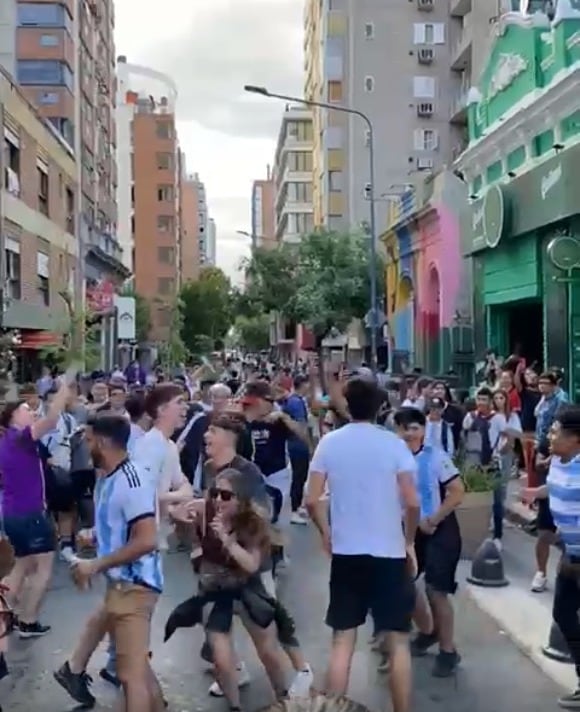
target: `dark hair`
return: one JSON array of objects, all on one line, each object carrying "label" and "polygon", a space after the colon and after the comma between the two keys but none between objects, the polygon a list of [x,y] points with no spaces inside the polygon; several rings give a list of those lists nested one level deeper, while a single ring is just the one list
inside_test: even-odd
[{"label": "dark hair", "polygon": [[0,428],[6,429],[10,427],[14,413],[17,411],[19,407],[25,403],[23,399],[6,403],[0,414]]},{"label": "dark hair", "polygon": [[420,409],[412,407],[403,407],[396,411],[394,415],[394,422],[397,427],[407,428],[411,425],[419,425],[425,428],[426,422],[426,415]]},{"label": "dark hair", "polygon": [[182,388],[174,383],[167,383],[157,386],[155,386],[147,396],[145,400],[145,412],[154,420],[158,418],[158,414],[159,408],[166,405],[174,399],[183,395]]},{"label": "dark hair", "polygon": [[263,399],[269,401],[274,401],[274,396],[270,384],[263,380],[258,380],[249,383],[246,385],[244,395],[251,398]]},{"label": "dark hair", "polygon": [[561,429],[570,435],[580,438],[580,405],[568,404],[560,407],[556,413],[555,420],[560,423]]},{"label": "dark hair", "polygon": [[246,420],[243,414],[237,411],[224,411],[212,415],[210,421],[210,425],[233,433],[237,436],[239,436],[244,432],[246,425]]},{"label": "dark hair", "polygon": [[294,389],[298,389],[309,382],[309,378],[303,375],[297,375],[293,380],[293,385]]},{"label": "dark hair", "polygon": [[109,394],[115,391],[121,391],[126,394],[127,388],[125,383],[119,380],[112,380],[108,386],[109,390]]},{"label": "dark hair", "polygon": [[101,437],[110,441],[112,445],[120,449],[126,450],[130,436],[131,430],[129,421],[123,416],[111,414],[104,414],[96,417],[92,423],[91,423],[94,435]]},{"label": "dark hair", "polygon": [[416,382],[416,386],[419,391],[421,391],[425,388],[434,384],[434,382],[432,378],[424,376],[421,376]]},{"label": "dark hair", "polygon": [[346,384],[344,394],[348,407],[351,418],[356,421],[373,421],[377,414],[381,401],[379,390],[376,383],[366,378],[356,377],[349,380]]},{"label": "dark hair", "polygon": [[491,399],[493,399],[493,392],[490,388],[486,386],[483,386],[477,390],[476,395],[476,396],[481,397],[487,397]]},{"label": "dark hair", "polygon": [[130,417],[132,423],[141,419],[145,413],[145,397],[141,394],[134,394],[128,398],[125,404],[125,408]]},{"label": "dark hair", "polygon": [[227,468],[216,475],[215,481],[226,480],[231,486],[233,492],[238,500],[238,510],[232,520],[232,527],[242,542],[254,545],[265,550],[269,549],[270,539],[269,535],[270,529],[269,523],[256,511],[254,499],[255,495],[255,486],[239,471],[234,468]]},{"label": "dark hair", "polygon": [[552,371],[547,371],[542,373],[541,373],[538,380],[541,381],[546,381],[555,386],[558,384],[558,376]]}]

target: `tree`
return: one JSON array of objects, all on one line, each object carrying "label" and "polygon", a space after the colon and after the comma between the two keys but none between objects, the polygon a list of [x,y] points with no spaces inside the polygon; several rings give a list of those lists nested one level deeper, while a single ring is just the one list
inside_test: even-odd
[{"label": "tree", "polygon": [[249,317],[241,315],[237,317],[234,325],[234,329],[236,337],[236,343],[250,351],[257,352],[269,348],[270,340],[270,318],[268,313]]},{"label": "tree", "polygon": [[182,333],[184,322],[183,304],[179,296],[170,308],[171,314],[171,320],[168,340],[159,344],[158,357],[159,361],[163,369],[168,373],[177,366],[186,361],[188,350],[182,338]]},{"label": "tree", "polygon": [[184,285],[180,293],[180,309],[183,321],[180,331],[185,347],[192,353],[200,353],[202,344],[207,345],[209,339],[214,349],[216,342],[223,341],[232,324],[232,292],[230,280],[220,268],[210,267],[203,270],[198,280],[189,282]]},{"label": "tree", "polygon": [[283,243],[278,247],[274,249],[257,248],[253,250],[252,256],[246,263],[247,288],[245,293],[248,303],[258,309],[255,313],[275,311],[290,316],[284,311],[289,309],[295,292],[295,285],[294,280],[297,269],[297,252],[295,246]]}]

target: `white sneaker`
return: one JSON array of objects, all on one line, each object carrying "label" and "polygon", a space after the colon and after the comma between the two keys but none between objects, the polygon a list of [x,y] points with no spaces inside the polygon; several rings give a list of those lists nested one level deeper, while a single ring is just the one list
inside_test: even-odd
[{"label": "white sneaker", "polygon": [[[237,667],[238,677],[238,686],[243,687],[249,684],[250,680],[250,676],[248,671],[244,662],[240,662]],[[210,687],[208,691],[208,695],[215,697],[223,697],[224,694],[217,680],[215,680]]]},{"label": "white sneaker", "polygon": [[499,553],[501,553],[503,548],[501,539],[496,538],[492,540],[494,544]]},{"label": "white sneaker", "polygon": [[298,512],[293,512],[290,520],[291,524],[300,525],[307,525],[307,522],[305,518]]},{"label": "white sneaker", "polygon": [[66,546],[59,550],[61,551],[59,553],[60,560],[66,563],[70,564],[74,563],[75,559],[75,553],[72,546]]},{"label": "white sneaker", "polygon": [[534,576],[531,586],[531,591],[538,593],[546,591],[548,586],[547,577],[543,573],[538,571]]},{"label": "white sneaker", "polygon": [[314,677],[310,665],[308,665],[304,670],[297,673],[288,691],[289,698],[308,698],[310,695],[310,690],[313,684]]},{"label": "white sneaker", "polygon": [[307,509],[303,506],[298,509],[298,513],[305,519],[307,520],[309,519],[309,515]]}]

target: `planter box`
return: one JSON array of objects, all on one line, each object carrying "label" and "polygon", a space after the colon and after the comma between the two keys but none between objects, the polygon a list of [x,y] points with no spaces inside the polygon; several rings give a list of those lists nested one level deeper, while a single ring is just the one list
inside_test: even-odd
[{"label": "planter box", "polygon": [[489,535],[490,520],[492,510],[493,492],[478,492],[466,493],[462,505],[455,510],[460,529],[462,540],[462,559],[472,559],[480,545]]}]

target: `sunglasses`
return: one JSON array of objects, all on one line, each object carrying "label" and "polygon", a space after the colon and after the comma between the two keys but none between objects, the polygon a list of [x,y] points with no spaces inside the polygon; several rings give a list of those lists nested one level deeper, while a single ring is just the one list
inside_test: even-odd
[{"label": "sunglasses", "polygon": [[233,492],[229,490],[225,490],[214,487],[209,489],[209,495],[211,499],[220,499],[224,502],[228,502],[232,500],[235,496]]}]

